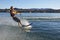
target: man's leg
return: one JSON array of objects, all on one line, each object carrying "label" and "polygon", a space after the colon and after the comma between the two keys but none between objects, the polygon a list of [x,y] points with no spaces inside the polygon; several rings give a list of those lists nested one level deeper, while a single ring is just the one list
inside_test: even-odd
[{"label": "man's leg", "polygon": [[18,26],[21,27],[22,27],[21,23],[19,22],[18,21]]}]

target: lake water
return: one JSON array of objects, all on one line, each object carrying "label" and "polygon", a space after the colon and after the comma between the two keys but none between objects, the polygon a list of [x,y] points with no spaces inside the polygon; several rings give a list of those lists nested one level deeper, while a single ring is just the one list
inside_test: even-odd
[{"label": "lake water", "polygon": [[[12,19],[9,14],[10,13],[0,13],[0,40],[60,40],[60,23],[60,19],[57,18],[59,21],[55,20],[55,22],[52,18],[53,21],[47,21],[49,20],[45,21],[44,20],[43,18],[42,20],[40,19],[39,18],[36,22],[36,20],[27,20],[31,23],[33,23],[32,26],[32,30],[31,28],[30,32],[26,32],[22,30],[18,27],[18,24],[14,21]],[[35,17],[60,17],[60,13],[22,13],[20,16],[18,13],[18,17],[32,17],[30,16]],[[38,20],[40,20],[39,22]]]}]

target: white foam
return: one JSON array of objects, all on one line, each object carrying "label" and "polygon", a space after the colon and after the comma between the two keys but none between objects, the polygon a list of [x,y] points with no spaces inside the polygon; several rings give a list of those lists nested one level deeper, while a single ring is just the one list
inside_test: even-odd
[{"label": "white foam", "polygon": [[27,21],[29,20],[21,19],[20,19],[22,24],[24,25],[28,25],[31,24]]},{"label": "white foam", "polygon": [[[3,17],[1,18],[0,16],[0,25],[7,25],[18,26],[18,23],[14,21],[11,17]],[[24,19],[22,19],[20,18],[22,25],[29,25],[30,24],[28,20]],[[31,24],[30,26],[24,27],[26,29],[31,29],[32,28]]]},{"label": "white foam", "polygon": [[0,25],[8,25],[17,26],[17,23],[10,17],[3,17],[1,18],[0,19]]},{"label": "white foam", "polygon": [[26,29],[31,29],[32,27],[33,26],[29,25],[30,24],[28,20],[24,19],[20,19],[23,26],[24,25],[28,25],[30,26],[25,27],[27,26],[23,27]]}]

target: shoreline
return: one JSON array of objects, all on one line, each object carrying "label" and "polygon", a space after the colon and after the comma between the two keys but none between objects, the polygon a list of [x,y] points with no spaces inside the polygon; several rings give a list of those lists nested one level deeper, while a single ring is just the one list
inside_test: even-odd
[{"label": "shoreline", "polygon": [[[33,9],[26,9],[14,8],[14,9],[20,13],[60,13],[60,9],[48,9],[50,8],[46,9],[39,9],[33,8],[35,9],[31,8]],[[0,9],[0,12],[9,12],[11,10],[9,9]]]}]

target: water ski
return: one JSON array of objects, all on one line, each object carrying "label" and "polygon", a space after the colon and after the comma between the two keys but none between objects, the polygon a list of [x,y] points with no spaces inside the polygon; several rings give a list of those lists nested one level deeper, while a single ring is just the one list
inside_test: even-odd
[{"label": "water ski", "polygon": [[[30,30],[32,27],[31,25],[32,23],[29,23],[30,22],[24,19],[20,19],[21,22],[21,24],[18,24],[22,28],[26,30]],[[21,25],[22,24],[22,25]]]}]

